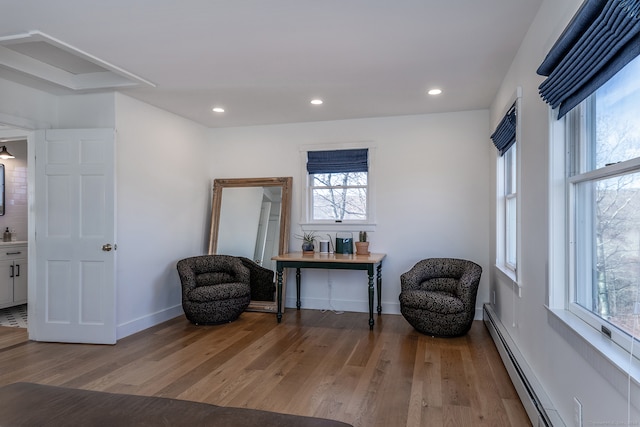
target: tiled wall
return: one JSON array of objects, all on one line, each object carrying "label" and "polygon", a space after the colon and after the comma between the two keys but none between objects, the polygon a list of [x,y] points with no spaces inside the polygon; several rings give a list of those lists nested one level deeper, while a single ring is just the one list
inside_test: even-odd
[{"label": "tiled wall", "polygon": [[17,236],[17,240],[22,241],[27,240],[27,221],[28,209],[27,176],[27,145],[26,141],[12,141],[10,142],[1,142],[0,146],[5,145],[7,149],[16,158],[4,160],[0,159],[0,163],[4,164],[5,172],[5,215],[0,217],[0,240],[2,233],[8,226],[10,230],[15,230]]}]

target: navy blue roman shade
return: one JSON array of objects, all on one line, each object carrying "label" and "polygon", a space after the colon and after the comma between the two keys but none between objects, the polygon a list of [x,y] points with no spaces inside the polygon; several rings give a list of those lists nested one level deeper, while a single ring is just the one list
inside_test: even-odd
[{"label": "navy blue roman shade", "polygon": [[501,157],[516,141],[516,104],[514,103],[500,122],[491,136],[492,141],[500,153]]},{"label": "navy blue roman shade", "polygon": [[538,87],[542,98],[554,108],[559,107],[558,118],[560,118],[594,92],[627,64],[640,54],[640,0],[585,0],[585,1],[539,67],[536,73],[549,77]]},{"label": "navy blue roman shade", "polygon": [[344,149],[346,150],[312,151],[308,151],[307,170],[309,174],[349,172],[368,172],[368,149]]}]

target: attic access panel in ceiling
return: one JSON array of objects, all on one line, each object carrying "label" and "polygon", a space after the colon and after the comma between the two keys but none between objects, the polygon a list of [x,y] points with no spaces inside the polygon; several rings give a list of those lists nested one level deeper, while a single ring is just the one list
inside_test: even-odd
[{"label": "attic access panel in ceiling", "polygon": [[72,46],[38,31],[31,32],[4,37],[0,37],[0,67],[9,70],[13,76],[24,76],[42,81],[74,91],[90,91],[137,87],[141,85],[155,87],[153,83],[107,62],[99,59]]}]

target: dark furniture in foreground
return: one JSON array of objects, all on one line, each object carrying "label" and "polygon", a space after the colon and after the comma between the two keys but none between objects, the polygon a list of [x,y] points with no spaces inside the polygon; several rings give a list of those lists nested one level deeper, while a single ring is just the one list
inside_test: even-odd
[{"label": "dark furniture in foreground", "polygon": [[376,278],[378,299],[377,309],[377,313],[381,314],[382,309],[381,304],[381,290],[382,286],[381,269],[382,261],[386,255],[381,253],[364,255],[346,254],[340,254],[336,253],[328,254],[316,253],[308,255],[298,252],[279,255],[271,258],[277,262],[277,282],[278,290],[277,313],[277,321],[281,323],[282,315],[282,303],[281,294],[283,272],[284,268],[296,268],[296,293],[297,297],[296,304],[298,311],[301,307],[300,295],[301,285],[301,268],[331,269],[352,270],[362,270],[367,271],[368,277],[369,315],[369,323],[370,329],[373,329],[374,323],[373,313],[374,299],[374,269],[377,274]]},{"label": "dark furniture in foreground", "polygon": [[69,427],[73,426],[92,427],[122,427],[141,426],[158,427],[162,426],[181,427],[217,426],[230,427],[281,427],[285,426],[308,427],[348,427],[349,424],[331,420],[276,413],[251,409],[222,407],[210,404],[166,398],[120,394],[75,389],[29,383],[16,383],[0,387],[0,426],[39,427],[44,426]]},{"label": "dark furniture in foreground", "polygon": [[409,271],[401,275],[401,292],[399,296],[401,313],[410,324],[419,332],[430,335],[450,337],[463,335],[468,332],[472,324],[475,313],[475,304],[482,268],[475,263],[467,260],[448,258],[431,258],[420,261]]},{"label": "dark furniture in foreground", "polygon": [[275,295],[276,289],[274,281],[274,272],[271,270],[263,267],[252,260],[244,257],[238,257],[246,268],[247,267],[250,271],[251,300],[256,301],[275,301]]},{"label": "dark furniture in foreground", "polygon": [[249,304],[251,291],[250,286],[250,271],[238,257],[223,255],[204,255],[178,260],[177,267],[182,286],[182,301],[183,309],[188,320],[196,324],[217,324],[229,322],[236,320]]}]

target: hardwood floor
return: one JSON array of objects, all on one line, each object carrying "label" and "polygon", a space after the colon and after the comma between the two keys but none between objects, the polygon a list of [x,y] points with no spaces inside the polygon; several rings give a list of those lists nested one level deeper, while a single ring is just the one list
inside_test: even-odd
[{"label": "hardwood floor", "polygon": [[274,314],[246,312],[235,322],[217,326],[194,326],[182,316],[121,340],[114,346],[28,342],[26,329],[0,327],[0,385],[23,381],[113,392],[170,397],[236,407],[244,407],[334,419],[350,423],[357,427],[444,426],[531,426],[488,332],[481,321],[475,321],[468,336],[453,339],[435,338],[419,334],[399,315],[377,315],[374,331],[368,329],[368,313],[343,313],[288,309],[278,326]]}]

